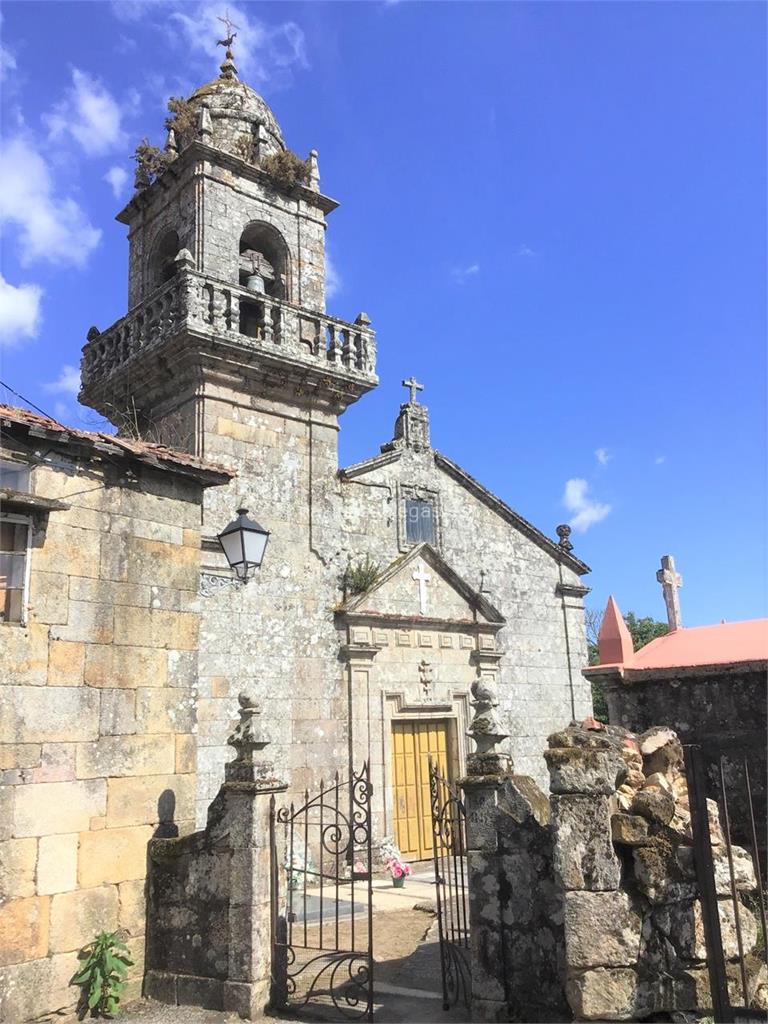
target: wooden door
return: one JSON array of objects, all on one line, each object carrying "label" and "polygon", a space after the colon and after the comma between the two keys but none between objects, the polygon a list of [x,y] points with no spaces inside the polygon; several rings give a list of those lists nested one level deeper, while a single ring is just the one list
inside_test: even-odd
[{"label": "wooden door", "polygon": [[417,721],[412,720],[392,722],[392,746],[393,766],[395,838],[404,858],[408,860],[423,860],[433,856],[433,836],[430,801],[428,755],[432,755],[443,775],[448,779],[448,722],[443,720]]}]

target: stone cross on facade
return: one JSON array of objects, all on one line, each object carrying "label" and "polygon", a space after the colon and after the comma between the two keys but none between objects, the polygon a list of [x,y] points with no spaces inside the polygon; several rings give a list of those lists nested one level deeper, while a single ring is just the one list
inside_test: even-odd
[{"label": "stone cross on facade", "polygon": [[427,585],[432,578],[422,570],[413,573],[412,579],[418,583],[419,589],[420,615],[426,615],[427,611],[427,599],[428,601]]},{"label": "stone cross on facade", "polygon": [[410,390],[409,403],[416,404],[417,400],[416,396],[416,392],[424,390],[424,385],[416,381],[416,380],[413,376],[411,378],[402,381],[402,385]]},{"label": "stone cross on facade", "polygon": [[670,631],[674,631],[682,627],[682,622],[678,594],[678,590],[683,584],[682,576],[676,572],[673,555],[666,555],[661,558],[661,569],[656,572],[657,581],[661,583],[667,612],[668,623]]}]

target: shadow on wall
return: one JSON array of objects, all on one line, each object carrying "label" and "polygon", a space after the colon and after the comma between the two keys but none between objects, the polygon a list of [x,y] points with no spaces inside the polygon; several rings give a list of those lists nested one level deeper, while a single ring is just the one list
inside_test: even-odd
[{"label": "shadow on wall", "polygon": [[174,791],[166,788],[161,794],[158,800],[158,824],[152,838],[156,839],[173,838],[177,838],[179,834],[179,830],[178,825],[174,822],[174,818],[176,805],[176,799]]}]

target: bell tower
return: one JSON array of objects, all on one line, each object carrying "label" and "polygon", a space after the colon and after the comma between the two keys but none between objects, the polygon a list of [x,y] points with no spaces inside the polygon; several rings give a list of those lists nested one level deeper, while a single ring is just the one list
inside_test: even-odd
[{"label": "bell tower", "polygon": [[[321,192],[316,151],[303,161],[287,150],[280,127],[265,101],[239,78],[229,46],[219,76],[173,106],[165,151],[139,146],[136,192],[117,220],[127,225],[130,251],[128,314],[103,332],[92,327],[83,351],[81,400],[112,420],[121,433],[157,441],[236,470],[231,484],[207,490],[203,515],[203,550],[186,552],[201,563],[200,612],[199,650],[173,664],[174,673],[194,673],[198,690],[198,821],[203,822],[230,755],[226,744],[239,690],[268,701],[277,760],[307,784],[346,748],[347,695],[338,660],[338,638],[329,609],[339,600],[338,577],[345,560],[337,450],[338,416],[377,384],[375,336],[364,312],[350,323],[325,313],[325,220],[338,204]],[[215,539],[239,508],[246,508],[271,533],[263,564],[248,585],[237,584]]]},{"label": "bell tower", "polygon": [[244,394],[323,408],[336,416],[375,385],[375,337],[363,312],[351,324],[325,314],[325,219],[339,204],[321,192],[316,150],[302,161],[287,148],[275,116],[262,97],[240,80],[229,48],[218,77],[176,102],[164,152],[144,144],[139,147],[135,194],[117,219],[129,227],[128,315],[101,334],[92,327],[82,356],[82,400],[116,423],[118,429],[206,455],[200,404],[212,387],[236,380]]}]

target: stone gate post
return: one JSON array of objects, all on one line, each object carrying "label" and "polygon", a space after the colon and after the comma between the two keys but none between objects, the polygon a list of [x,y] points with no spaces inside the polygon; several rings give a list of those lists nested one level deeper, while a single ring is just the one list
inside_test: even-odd
[{"label": "stone gate post", "polygon": [[512,771],[512,762],[509,756],[494,749],[505,737],[495,709],[497,704],[495,681],[489,677],[478,679],[472,686],[474,717],[468,734],[475,739],[478,750],[467,758],[467,776],[459,782],[465,796],[467,852],[467,883],[469,887],[469,908],[471,988],[471,1021],[495,1021],[505,1019],[507,1003],[502,932],[502,880],[497,815],[499,792]]},{"label": "stone gate post", "polygon": [[270,996],[272,936],[271,909],[270,818],[273,796],[286,790],[288,785],[277,776],[273,763],[262,754],[269,741],[260,720],[261,708],[250,696],[240,694],[240,721],[228,741],[238,754],[225,768],[225,781],[209,809],[206,830],[185,837],[153,840],[150,845],[150,888],[148,912],[148,943],[145,994],[164,1002],[232,1011],[247,1019],[261,1018]]}]

